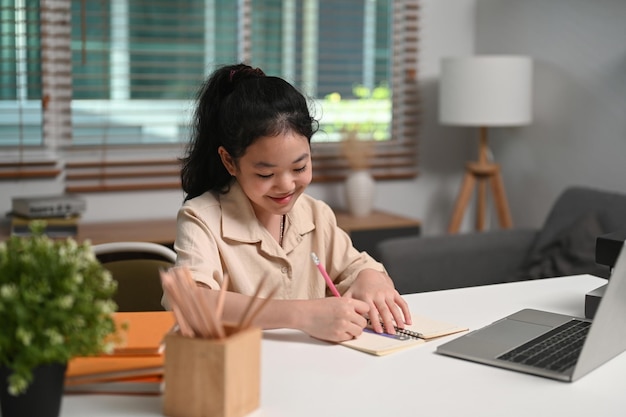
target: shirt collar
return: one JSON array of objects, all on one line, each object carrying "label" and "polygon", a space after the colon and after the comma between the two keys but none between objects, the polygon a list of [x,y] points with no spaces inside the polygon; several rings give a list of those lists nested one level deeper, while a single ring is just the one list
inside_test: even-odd
[{"label": "shirt collar", "polygon": [[261,240],[262,234],[261,226],[256,217],[253,209],[251,203],[241,188],[238,182],[234,181],[231,185],[228,193],[219,195],[222,211],[222,229],[223,237],[243,242],[257,242]]},{"label": "shirt collar", "polygon": [[[236,180],[231,185],[229,192],[219,196],[222,209],[222,237],[242,242],[252,243],[261,241],[266,235],[262,226],[256,217],[251,203]],[[290,212],[286,215],[286,231],[283,240],[285,246],[295,243],[294,239],[299,241],[299,237],[315,229],[310,205],[304,202],[306,195],[301,195]]]}]

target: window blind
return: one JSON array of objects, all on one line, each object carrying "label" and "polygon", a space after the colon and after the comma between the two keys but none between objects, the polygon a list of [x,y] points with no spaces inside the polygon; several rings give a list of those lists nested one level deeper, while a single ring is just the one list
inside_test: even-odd
[{"label": "window blind", "polygon": [[[178,158],[183,155],[195,92],[206,75],[219,65],[243,61],[291,81],[309,97],[322,126],[313,141],[314,181],[335,181],[344,177],[348,166],[337,144],[347,130],[355,130],[363,138],[374,142],[375,150],[370,169],[377,178],[407,178],[417,175],[417,139],[419,124],[419,100],[417,76],[419,6],[417,0],[349,0],[338,2],[327,0],[123,0],[92,2],[80,0],[18,0],[14,9],[3,2],[3,24],[6,10],[16,13],[20,2],[26,3],[31,15],[41,18],[30,44],[41,42],[41,60],[34,54],[27,59],[31,67],[41,66],[41,86],[29,80],[26,90],[33,93],[22,102],[40,112],[43,134],[38,145],[49,160],[60,160],[67,192],[98,192],[180,187]],[[9,90],[21,90],[4,83],[7,78],[19,79],[2,62],[0,106],[7,105]],[[2,30],[2,54],[10,48],[9,35]],[[4,113],[0,113],[0,130],[5,128]],[[33,160],[32,146],[26,153]]]},{"label": "window blind", "polygon": [[39,1],[25,0],[0,0],[0,151],[0,179],[26,179],[56,177],[61,171],[55,158],[45,149],[42,126],[44,122],[42,117],[43,93],[44,88],[49,89],[49,85],[44,85],[41,62],[43,58],[48,58],[50,51],[55,45],[41,43],[41,33],[49,28],[48,24],[50,16],[39,12]]},{"label": "window blind", "polygon": [[[390,135],[388,140],[375,142],[375,150],[370,166],[370,170],[376,179],[395,179],[410,178],[417,175],[418,137],[420,122],[420,104],[417,78],[419,14],[419,5],[417,0],[393,1],[391,30],[392,36],[390,40],[391,58],[390,81],[392,96]],[[344,178],[347,168],[347,162],[332,144],[319,144],[313,147],[316,158],[315,168],[318,181],[336,181]]]},{"label": "window blind", "polygon": [[[182,153],[182,146],[188,135],[188,117],[191,100],[205,73],[205,34],[209,25],[206,12],[215,10],[215,2],[201,0],[151,1],[124,0],[99,2],[71,2],[73,87],[72,112],[73,135],[66,149],[66,191],[75,193],[180,188],[178,158]],[[227,8],[234,9],[233,2],[224,2],[225,8],[219,13],[227,13]]]}]

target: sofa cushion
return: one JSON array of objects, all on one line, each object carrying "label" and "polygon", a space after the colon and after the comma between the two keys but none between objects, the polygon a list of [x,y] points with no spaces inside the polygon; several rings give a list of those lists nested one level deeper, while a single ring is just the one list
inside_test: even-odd
[{"label": "sofa cushion", "polygon": [[579,186],[574,186],[568,188],[559,195],[545,220],[541,229],[541,233],[537,240],[537,245],[543,246],[555,240],[558,234],[569,228],[576,222],[586,215],[594,213],[601,217],[601,224],[609,232],[626,229],[626,194]]},{"label": "sofa cushion", "polygon": [[595,246],[597,237],[610,231],[606,225],[606,220],[603,215],[596,211],[590,211],[578,217],[567,226],[547,238],[540,233],[537,239],[529,251],[520,271],[519,279],[535,279],[588,273],[607,278],[609,272],[607,267],[596,264],[595,259]]}]

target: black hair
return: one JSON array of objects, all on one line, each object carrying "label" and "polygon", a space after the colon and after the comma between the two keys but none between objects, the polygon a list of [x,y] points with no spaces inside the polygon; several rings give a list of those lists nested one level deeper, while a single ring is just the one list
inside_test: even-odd
[{"label": "black hair", "polygon": [[265,75],[262,70],[243,64],[220,67],[204,82],[197,94],[197,106],[195,110],[191,137],[186,156],[182,159],[181,182],[187,200],[200,195],[207,191],[228,192],[231,181],[231,176],[223,164],[217,149],[222,145],[235,161],[245,154],[246,149],[259,137],[274,136],[290,130],[308,138],[309,143],[318,126],[317,121],[311,117],[306,99],[297,89],[283,79]]}]

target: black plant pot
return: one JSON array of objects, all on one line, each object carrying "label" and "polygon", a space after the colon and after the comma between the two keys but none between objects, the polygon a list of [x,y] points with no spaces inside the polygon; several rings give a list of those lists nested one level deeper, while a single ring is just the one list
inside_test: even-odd
[{"label": "black plant pot", "polygon": [[33,373],[35,377],[25,393],[15,396],[8,393],[8,384],[7,379],[12,370],[0,365],[0,406],[2,417],[21,417],[25,416],[34,417],[58,417],[59,415],[64,387],[64,378],[67,365],[55,363],[38,366]]}]

